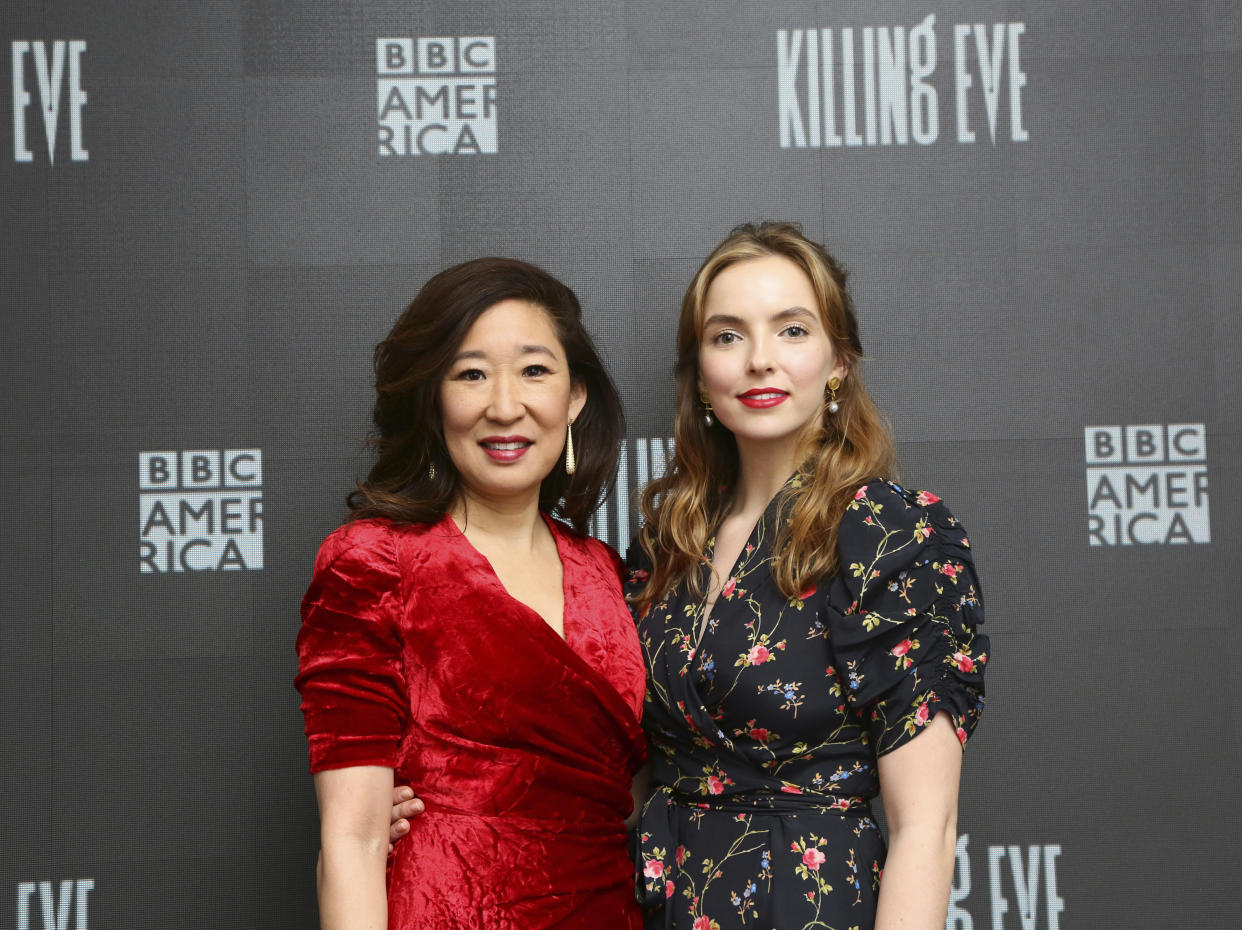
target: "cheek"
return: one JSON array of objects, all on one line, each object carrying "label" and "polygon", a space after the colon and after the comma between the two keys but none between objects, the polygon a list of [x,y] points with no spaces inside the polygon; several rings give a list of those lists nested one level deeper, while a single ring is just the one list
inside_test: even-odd
[{"label": "cheek", "polygon": [[734,379],[735,374],[725,358],[718,355],[703,355],[699,361],[700,379],[710,393],[717,393],[728,389]]},{"label": "cheek", "polygon": [[473,421],[470,411],[470,405],[460,392],[454,391],[451,387],[440,391],[440,407],[442,428],[446,442],[452,442],[457,435],[468,429]]}]

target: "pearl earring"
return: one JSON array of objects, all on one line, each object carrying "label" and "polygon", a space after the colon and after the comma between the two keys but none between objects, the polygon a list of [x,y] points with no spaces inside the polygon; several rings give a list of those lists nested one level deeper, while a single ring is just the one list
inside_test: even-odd
[{"label": "pearl earring", "polygon": [[837,400],[837,391],[840,387],[842,382],[840,378],[836,376],[832,376],[828,379],[827,386],[827,409],[829,413],[834,414],[839,413],[840,406]]}]

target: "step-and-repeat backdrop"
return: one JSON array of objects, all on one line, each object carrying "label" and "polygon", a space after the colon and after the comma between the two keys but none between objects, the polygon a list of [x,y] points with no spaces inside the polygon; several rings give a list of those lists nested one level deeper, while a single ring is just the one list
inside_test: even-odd
[{"label": "step-and-repeat backdrop", "polygon": [[995,656],[987,715],[967,756],[949,929],[1235,928],[1241,640],[1233,601],[1239,551],[1242,353],[1242,17],[1235,2],[773,0],[450,2],[372,0],[9,2],[0,23],[0,161],[4,531],[0,536],[0,930],[311,927],[317,822],[293,677],[299,602],[319,540],[343,518],[343,496],[366,468],[371,348],[430,273],[470,257],[497,253],[539,262],[576,288],[625,399],[629,423],[616,496],[596,518],[596,533],[622,549],[635,527],[633,496],[670,454],[672,331],[681,292],[703,255],[739,220],[796,219],[851,267],[872,389],[896,427],[906,483],[939,492],[970,528],[986,589]]}]

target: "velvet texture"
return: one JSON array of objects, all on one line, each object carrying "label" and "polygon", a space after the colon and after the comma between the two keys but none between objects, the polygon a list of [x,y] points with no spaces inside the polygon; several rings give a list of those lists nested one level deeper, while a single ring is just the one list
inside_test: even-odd
[{"label": "velvet texture", "polygon": [[639,721],[645,673],[631,618],[622,600],[617,558],[607,547],[549,520],[564,569],[564,641],[535,612],[509,596],[488,564],[447,517],[435,526],[396,526],[376,519],[349,523],[323,542],[302,610],[297,686],[302,694],[312,771],[360,765],[392,766],[397,783],[410,784],[427,805],[389,863],[389,928],[630,928],[640,926],[623,822],[633,806],[629,782],[646,755]]}]

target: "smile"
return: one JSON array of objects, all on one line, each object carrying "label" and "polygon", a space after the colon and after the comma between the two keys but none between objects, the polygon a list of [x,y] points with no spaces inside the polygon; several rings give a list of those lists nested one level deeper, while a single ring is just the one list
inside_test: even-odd
[{"label": "smile", "polygon": [[758,409],[774,407],[785,401],[789,396],[788,392],[773,388],[764,387],[750,390],[738,396],[739,401],[747,407]]},{"label": "smile", "polygon": [[514,462],[521,458],[529,448],[533,445],[532,441],[523,437],[490,437],[481,441],[479,445],[488,456],[496,461],[504,463]]}]

